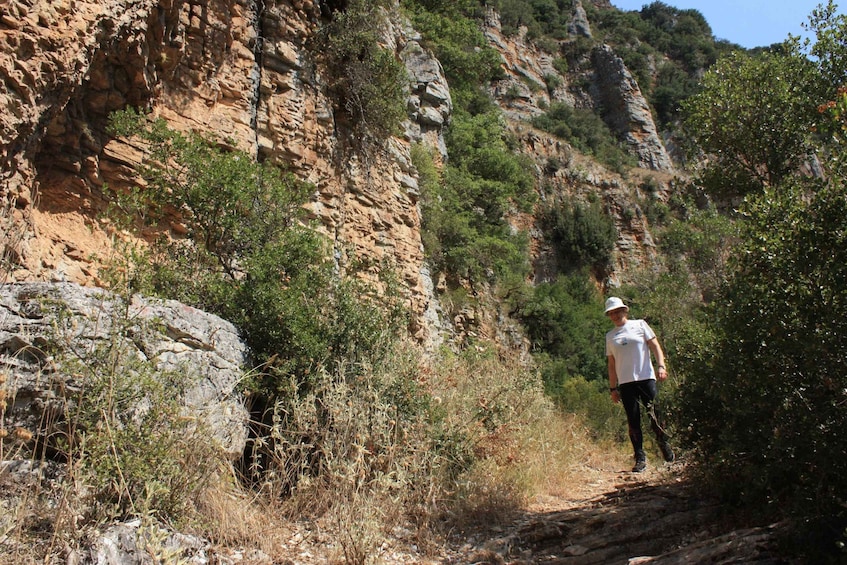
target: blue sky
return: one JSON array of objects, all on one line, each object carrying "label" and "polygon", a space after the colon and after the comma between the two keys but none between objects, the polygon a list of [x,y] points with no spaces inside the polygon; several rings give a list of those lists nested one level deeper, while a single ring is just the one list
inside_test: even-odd
[{"label": "blue sky", "polygon": [[[725,39],[747,48],[765,46],[785,40],[789,33],[806,37],[805,32],[802,28],[802,24],[807,23],[812,10],[825,1],[823,0],[664,0],[665,4],[682,9],[695,9],[702,13],[712,29],[714,36],[719,39]],[[622,10],[639,10],[645,5],[650,4],[654,0],[610,0],[613,5]],[[847,5],[847,0],[836,1],[839,7],[838,13],[844,13],[844,9]]]}]

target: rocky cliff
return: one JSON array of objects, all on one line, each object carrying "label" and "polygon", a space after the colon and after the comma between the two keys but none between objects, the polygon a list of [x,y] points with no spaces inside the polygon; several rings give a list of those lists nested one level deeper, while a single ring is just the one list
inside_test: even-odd
[{"label": "rocky cliff", "polygon": [[[394,11],[383,41],[407,66],[409,78],[408,118],[405,135],[387,141],[387,151],[365,162],[347,149],[347,141],[335,122],[331,104],[322,91],[323,80],[304,45],[319,27],[330,2],[303,0],[255,2],[251,0],[59,0],[11,0],[0,8],[0,71],[5,87],[0,93],[0,217],[4,264],[3,281],[69,281],[91,286],[99,285],[98,262],[109,253],[110,241],[99,214],[107,204],[105,187],[120,189],[138,182],[132,170],[141,158],[135,146],[105,133],[108,113],[129,106],[146,108],[178,130],[206,132],[261,159],[273,159],[316,187],[310,207],[322,230],[334,241],[340,266],[355,257],[377,267],[387,261],[400,273],[413,315],[412,331],[421,341],[431,338],[438,323],[437,303],[422,251],[416,174],[409,156],[410,144],[423,141],[446,157],[442,133],[452,111],[450,92],[438,61],[422,47],[416,32]],[[539,164],[539,186],[550,173],[543,164],[553,157],[574,164],[570,148],[521,124],[521,120],[552,99],[587,105],[614,102],[609,108],[643,167],[668,172],[672,168],[636,84],[611,52],[599,50],[595,90],[581,90],[566,82],[551,94],[542,87],[507,101],[501,95],[510,83],[524,89],[529,81],[544,85],[544,76],[553,72],[550,57],[518,38],[503,37],[492,13],[485,33],[502,54],[507,82],[491,85],[528,152]],[[636,208],[637,188],[599,167],[591,164],[552,172],[553,185],[571,192],[599,191],[611,211]],[[618,268],[652,259],[651,239],[640,215],[616,213],[621,235]],[[573,34],[591,34],[584,11],[574,10]]]}]

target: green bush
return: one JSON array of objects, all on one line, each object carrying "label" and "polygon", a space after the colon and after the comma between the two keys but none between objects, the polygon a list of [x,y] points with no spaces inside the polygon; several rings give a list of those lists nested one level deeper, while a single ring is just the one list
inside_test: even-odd
[{"label": "green bush", "polygon": [[[419,0],[404,0],[403,4],[411,14],[413,25],[422,35],[426,42],[426,46],[432,50],[442,65],[451,88],[451,94],[457,105],[466,107],[466,102],[479,87],[502,74],[500,54],[489,45],[476,20],[468,16],[468,12],[473,12],[473,8],[447,2],[443,3],[423,2]],[[477,7],[477,2],[469,2]]]},{"label": "green bush", "polygon": [[564,103],[556,102],[551,105],[547,112],[533,118],[532,124],[537,127],[571,143],[575,148],[584,153],[595,156],[598,160],[614,170],[619,170],[625,166],[635,166],[634,158],[628,155],[625,150],[621,148],[610,130],[600,117],[590,110],[575,108]]},{"label": "green bush", "polygon": [[560,272],[570,272],[587,267],[603,272],[608,271],[618,235],[616,227],[610,217],[604,213],[599,202],[585,204],[577,202],[566,202],[559,205],[553,204],[541,212],[541,222],[549,236],[556,252]]},{"label": "green bush", "polygon": [[589,380],[602,380],[606,378],[606,369],[603,337],[608,329],[608,321],[602,313],[601,298],[586,272],[579,272],[561,277],[552,283],[541,283],[536,286],[533,293],[515,305],[515,315],[521,320],[533,345],[533,350],[543,355],[542,372],[547,392],[555,396],[562,383],[568,378],[579,375]]},{"label": "green bush", "polygon": [[843,542],[847,518],[844,507],[847,484],[839,455],[847,450],[843,429],[847,424],[847,412],[844,408],[847,381],[843,367],[847,352],[843,341],[847,325],[841,312],[847,301],[844,282],[847,276],[847,198],[843,174],[835,172],[827,184],[794,180],[748,201],[742,210],[746,221],[741,247],[735,255],[730,277],[714,307],[713,315],[718,333],[713,350],[704,352],[699,370],[689,375],[681,393],[686,440],[696,448],[698,466],[725,498],[773,518],[790,514],[812,528],[799,528],[815,537],[803,544],[835,555],[835,541]]},{"label": "green bush", "polygon": [[435,272],[444,272],[451,276],[478,282],[500,280],[514,273],[525,274],[528,269],[527,238],[525,234],[513,233],[505,218],[516,209],[527,211],[534,200],[534,182],[528,160],[511,151],[499,115],[493,112],[475,115],[458,112],[446,138],[451,159],[440,176],[434,168],[431,156],[419,149],[413,153],[413,162],[420,171],[424,171],[421,197],[423,241],[428,258]]},{"label": "green bush", "polygon": [[650,95],[650,100],[655,110],[658,123],[662,128],[671,128],[680,115],[682,101],[696,94],[700,90],[699,82],[695,77],[686,72],[677,65],[670,63],[665,63],[659,67],[655,83]]},{"label": "green bush", "polygon": [[[140,172],[148,182],[139,210],[171,210],[169,221],[180,221],[186,232],[186,238],[162,237],[152,249],[152,264],[138,266],[136,285],[143,282],[150,287],[137,289],[179,300],[217,314],[239,326],[259,363],[274,362],[250,385],[273,396],[279,383],[292,374],[308,387],[308,375],[318,367],[347,363],[358,364],[365,358],[379,359],[387,336],[399,330],[403,322],[403,311],[390,293],[375,301],[376,290],[336,275],[323,237],[305,224],[304,200],[312,188],[268,164],[258,164],[242,152],[220,150],[209,140],[196,135],[186,136],[168,129],[162,121],[150,122],[131,110],[113,116],[112,131],[133,136],[149,145],[150,158]],[[148,213],[146,220],[153,223],[165,217]],[[175,209],[182,213],[173,219]]]},{"label": "green bush", "polygon": [[795,49],[785,54],[761,53],[755,56],[736,53],[721,59],[702,79],[702,90],[683,104],[686,131],[696,145],[694,155],[709,154],[710,160],[700,182],[713,194],[729,197],[760,191],[765,186],[776,186],[787,176],[794,174],[808,155],[811,130],[816,118],[817,100],[813,91],[817,81],[814,64]]},{"label": "green bush", "polygon": [[707,302],[712,300],[726,273],[726,263],[737,240],[737,225],[734,220],[716,210],[712,204],[700,209],[690,200],[684,204],[685,216],[671,218],[666,225],[656,231],[661,249],[670,269],[687,273],[695,288]]},{"label": "green bush", "polygon": [[312,49],[325,66],[330,96],[336,103],[337,121],[346,124],[353,134],[353,138],[367,150],[372,146],[380,146],[387,138],[400,132],[400,123],[406,116],[407,78],[405,68],[392,52],[380,47],[380,26],[386,17],[381,11],[388,9],[389,2],[376,2],[365,0],[352,0],[343,11],[334,12],[331,22],[321,29],[317,35]]},{"label": "green bush", "polygon": [[626,418],[618,406],[611,402],[609,393],[607,380],[590,380],[580,376],[573,376],[560,381],[558,390],[553,391],[553,396],[556,400],[559,407],[567,413],[572,413],[581,415],[593,437],[597,440],[609,439],[619,443],[627,440],[627,431]]}]

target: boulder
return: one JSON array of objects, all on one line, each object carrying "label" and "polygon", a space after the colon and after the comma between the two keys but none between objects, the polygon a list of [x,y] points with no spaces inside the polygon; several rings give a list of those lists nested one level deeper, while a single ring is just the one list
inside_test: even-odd
[{"label": "boulder", "polygon": [[[54,422],[65,413],[65,398],[85,384],[83,375],[72,370],[74,364],[63,362],[69,358],[84,363],[97,348],[118,341],[122,350],[142,361],[149,362],[157,372],[181,372],[191,380],[181,401],[187,416],[200,417],[210,430],[210,440],[232,458],[240,457],[246,444],[248,413],[235,389],[248,358],[248,350],[232,324],[218,317],[174,301],[159,300],[136,295],[127,300],[103,290],[66,283],[13,283],[0,286],[0,372],[3,378],[0,387],[6,405],[4,427],[6,433],[26,444],[44,441],[50,432],[49,422]],[[143,410],[143,400],[134,409]]]}]

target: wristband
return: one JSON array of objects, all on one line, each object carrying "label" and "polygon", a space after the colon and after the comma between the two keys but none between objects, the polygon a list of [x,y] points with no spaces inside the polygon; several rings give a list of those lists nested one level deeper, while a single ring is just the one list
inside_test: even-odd
[{"label": "wristband", "polygon": [[618,390],[616,387],[610,387],[610,392],[614,392]]}]

